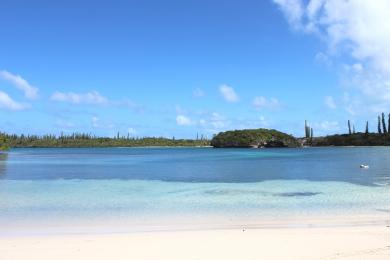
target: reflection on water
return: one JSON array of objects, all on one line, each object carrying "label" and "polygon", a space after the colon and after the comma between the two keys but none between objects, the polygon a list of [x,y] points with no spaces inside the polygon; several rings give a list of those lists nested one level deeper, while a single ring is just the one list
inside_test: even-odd
[{"label": "reflection on water", "polygon": [[7,161],[8,157],[8,153],[6,152],[0,152],[0,179],[4,177],[6,173]]}]

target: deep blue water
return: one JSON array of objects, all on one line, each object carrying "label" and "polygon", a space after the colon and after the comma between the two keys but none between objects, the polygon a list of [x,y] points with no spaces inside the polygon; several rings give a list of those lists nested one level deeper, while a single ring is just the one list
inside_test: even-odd
[{"label": "deep blue water", "polygon": [[[189,220],[195,217],[210,214],[230,218],[237,216],[251,217],[331,214],[390,214],[390,148],[378,147],[376,148],[318,148],[296,149],[223,149],[201,148],[156,148],[38,149],[14,149],[0,157],[0,231],[6,227],[8,231],[14,226],[39,222],[44,224],[57,225],[59,221],[88,221],[95,219],[106,222],[110,219],[115,222],[131,219],[131,223],[140,222],[144,219],[154,218],[158,220],[164,216],[190,216]],[[370,169],[360,169],[359,164],[370,164]]]},{"label": "deep blue water", "polygon": [[[223,182],[230,183],[257,182],[271,180],[337,181],[365,185],[390,184],[390,148],[381,147],[379,148],[321,148],[299,149],[223,149],[201,148],[106,148],[86,149],[82,148],[72,149],[14,149],[7,154],[3,154],[0,158],[0,179],[15,180],[26,180],[87,179],[104,180],[114,179],[127,180],[157,180],[175,182]],[[364,163],[370,165],[370,170],[360,170],[359,165]]]}]

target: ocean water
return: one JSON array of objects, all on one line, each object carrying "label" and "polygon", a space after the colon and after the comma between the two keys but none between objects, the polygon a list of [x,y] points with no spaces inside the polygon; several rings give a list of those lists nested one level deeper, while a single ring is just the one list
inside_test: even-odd
[{"label": "ocean water", "polygon": [[[18,227],[32,226],[38,222],[41,226],[60,226],[66,223],[104,223],[108,225],[123,223],[127,225],[150,224],[157,225],[169,219],[185,219],[187,224],[206,217],[229,220],[238,219],[275,219],[279,217],[331,216],[375,215],[390,216],[390,148],[380,147],[355,148],[262,149],[165,148],[147,148],[45,149],[14,149],[0,156],[0,232],[10,233]],[[370,169],[360,169],[359,164],[370,164]]]}]

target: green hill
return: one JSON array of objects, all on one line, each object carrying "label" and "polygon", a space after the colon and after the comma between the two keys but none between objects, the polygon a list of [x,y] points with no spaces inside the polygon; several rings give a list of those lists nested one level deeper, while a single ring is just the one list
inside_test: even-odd
[{"label": "green hill", "polygon": [[292,136],[273,129],[247,129],[245,130],[238,130],[232,131],[222,132],[215,136],[211,141],[211,146],[218,148],[227,148],[232,147],[243,148],[254,147],[252,148],[269,147],[296,147],[300,146],[298,140]]}]

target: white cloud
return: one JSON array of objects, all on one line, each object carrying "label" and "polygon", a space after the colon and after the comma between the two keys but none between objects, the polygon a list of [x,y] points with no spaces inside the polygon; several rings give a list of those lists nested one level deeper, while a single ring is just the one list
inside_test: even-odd
[{"label": "white cloud", "polygon": [[317,136],[331,133],[332,134],[339,132],[340,132],[341,128],[340,127],[339,122],[335,121],[330,121],[324,120],[326,121],[317,122],[313,124],[313,129],[316,136],[317,134]]},{"label": "white cloud", "polygon": [[273,110],[280,109],[282,106],[279,100],[275,98],[268,98],[261,96],[257,96],[259,97],[255,97],[253,101],[253,106],[258,109],[268,109]]},{"label": "white cloud", "polygon": [[94,128],[98,128],[100,126],[99,121],[100,121],[98,117],[94,116],[93,116],[91,120],[92,124],[92,125]]},{"label": "white cloud", "polygon": [[193,97],[198,98],[203,97],[205,96],[205,92],[201,89],[200,88],[196,88],[193,92]]},{"label": "white cloud", "polygon": [[224,116],[216,112],[211,112],[213,113],[207,113],[203,114],[204,118],[202,118],[199,120],[197,125],[203,128],[207,131],[211,133],[216,133],[222,130],[224,130],[230,127],[231,125],[231,121],[229,120]]},{"label": "white cloud", "polygon": [[331,109],[336,109],[337,107],[337,106],[332,96],[327,96],[324,98],[324,102],[327,107]]},{"label": "white cloud", "polygon": [[66,93],[57,91],[52,95],[50,99],[54,101],[65,102],[76,104],[92,104],[103,105],[108,103],[108,99],[97,92],[93,91],[85,93],[80,93],[68,92]]},{"label": "white cloud", "polygon": [[301,19],[304,13],[304,12],[301,0],[274,0],[275,3],[279,5],[281,9],[284,13],[290,24],[297,28],[301,26],[300,25]]},{"label": "white cloud", "polygon": [[330,66],[332,65],[332,61],[328,55],[322,52],[318,52],[315,56],[315,61],[320,64],[327,65],[325,66]]},{"label": "white cloud", "polygon": [[239,101],[239,97],[233,88],[229,86],[224,84],[219,87],[219,90],[223,98],[228,102],[234,103]]},{"label": "white cloud", "polygon": [[5,109],[14,111],[21,110],[28,108],[28,105],[22,104],[13,100],[8,94],[2,91],[0,91],[0,108],[4,108]]},{"label": "white cloud", "polygon": [[348,67],[346,76],[350,86],[354,87],[361,94],[365,97],[365,103],[376,106],[384,106],[390,108],[390,22],[390,1],[386,0],[355,0],[351,1],[345,0],[311,0],[307,1],[297,0],[273,0],[281,9],[290,23],[293,27],[306,33],[313,33],[318,36],[327,43],[328,47],[327,53],[334,57],[342,57],[344,53],[349,56],[347,60],[352,60]]},{"label": "white cloud", "polygon": [[259,127],[264,128],[266,128],[270,126],[270,124],[268,120],[263,116],[260,116],[259,119]]},{"label": "white cloud", "polygon": [[58,119],[55,124],[58,127],[63,128],[61,129],[68,128],[74,128],[76,125],[72,122],[66,120],[60,119]]},{"label": "white cloud", "polygon": [[183,115],[179,115],[176,117],[176,121],[177,125],[183,126],[187,126],[192,125],[195,123],[188,117]]},{"label": "white cloud", "polygon": [[223,129],[229,126],[230,125],[230,121],[228,120],[223,116],[218,113],[214,112],[213,112],[210,117],[209,122],[211,126],[215,129]]},{"label": "white cloud", "polygon": [[38,88],[37,88],[33,86],[20,76],[18,75],[13,74],[5,70],[1,70],[0,73],[0,78],[11,83],[13,85],[18,89],[24,92],[25,97],[29,99],[33,99],[37,98],[38,94]]}]

